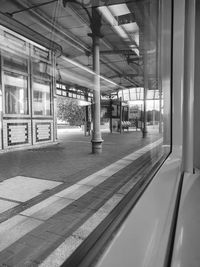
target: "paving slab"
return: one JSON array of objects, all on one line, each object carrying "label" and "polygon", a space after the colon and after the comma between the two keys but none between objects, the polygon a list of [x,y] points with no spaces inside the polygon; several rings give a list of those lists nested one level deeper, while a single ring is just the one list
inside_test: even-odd
[{"label": "paving slab", "polygon": [[50,181],[28,177],[22,176],[15,176],[15,177],[5,180],[0,183],[0,197],[13,200],[18,201],[24,202],[40,194],[44,191],[50,189],[51,189],[61,184],[61,182]]},{"label": "paving slab", "polygon": [[[3,220],[0,224],[0,262],[6,266],[59,266],[83,241],[131,189],[141,177],[141,172],[148,172],[149,164],[153,164],[158,158],[159,154],[155,147],[160,143],[155,141],[160,138],[160,134],[151,134],[144,140],[140,132],[121,134],[104,134],[103,154],[93,155],[90,151],[91,147],[90,138],[77,134],[62,134],[59,144],[48,147],[7,153],[0,156],[0,199],[4,205],[1,211]],[[19,209],[19,214],[13,216],[11,213]],[[154,141],[154,146],[148,144]],[[148,149],[153,149],[151,154]]]},{"label": "paving slab", "polygon": [[4,212],[12,208],[17,206],[19,204],[17,203],[5,200],[0,199],[0,213]]}]

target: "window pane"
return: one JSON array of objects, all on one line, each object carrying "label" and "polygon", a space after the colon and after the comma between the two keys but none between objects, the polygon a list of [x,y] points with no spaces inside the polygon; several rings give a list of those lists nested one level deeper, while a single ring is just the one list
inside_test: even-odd
[{"label": "window pane", "polygon": [[3,66],[7,68],[9,68],[13,70],[16,70],[24,72],[28,72],[28,60],[26,58],[15,56],[17,55],[6,53],[8,54],[3,55]]},{"label": "window pane", "polygon": [[0,30],[0,36],[1,42],[0,46],[5,50],[8,51],[16,52],[18,54],[23,54],[28,52],[28,47],[27,42],[17,37],[13,34],[9,34],[11,33],[5,31],[1,29]]},{"label": "window pane", "polygon": [[50,56],[49,51],[45,50],[39,48],[34,46],[33,49],[33,54],[38,57],[45,59],[45,60],[49,60],[49,54]]},{"label": "window pane", "polygon": [[50,94],[50,83],[48,82],[41,81],[35,80],[33,83],[33,101],[34,115],[51,115]]},{"label": "window pane", "polygon": [[28,96],[27,77],[25,76],[9,72],[4,72],[5,95],[5,113],[8,114],[28,114]]},{"label": "window pane", "polygon": [[42,78],[49,79],[50,79],[51,75],[52,75],[51,73],[51,69],[49,64],[40,60],[36,59],[34,59],[33,62],[33,74]]},{"label": "window pane", "polygon": [[23,40],[7,32],[4,32],[4,36],[6,40],[7,38],[7,42],[8,42],[16,47],[16,46],[22,49],[24,49],[26,46],[26,42]]}]

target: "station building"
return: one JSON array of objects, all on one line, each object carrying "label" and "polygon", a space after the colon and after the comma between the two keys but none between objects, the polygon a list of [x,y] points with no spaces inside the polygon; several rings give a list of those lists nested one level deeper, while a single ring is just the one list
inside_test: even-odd
[{"label": "station building", "polygon": [[1,121],[0,146],[1,150],[8,150],[21,147],[28,147],[39,144],[51,143],[55,141],[56,138],[54,98],[56,85],[55,80],[55,54],[53,51],[42,46],[5,27],[1,26],[0,29],[0,34],[1,72],[1,96],[0,100],[1,114]]}]

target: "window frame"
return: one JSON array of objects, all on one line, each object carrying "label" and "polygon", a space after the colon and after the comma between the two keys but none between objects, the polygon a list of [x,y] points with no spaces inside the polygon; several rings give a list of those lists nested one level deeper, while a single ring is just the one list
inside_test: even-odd
[{"label": "window frame", "polygon": [[[43,77],[39,75],[33,73],[33,64],[35,59],[47,64],[50,65],[50,69],[52,65],[53,66],[52,58],[52,54],[51,51],[43,47],[30,44],[30,53],[31,71],[31,85],[32,91],[31,89],[32,107],[32,118],[34,119],[39,118],[52,119],[53,117],[54,110],[53,109],[53,73],[47,77]],[[34,79],[45,82],[49,82],[50,86],[50,115],[35,115],[34,112],[34,90],[33,85],[34,83]],[[34,53],[34,49],[35,47],[39,50],[43,51],[48,53],[48,59],[43,58],[45,57],[40,57],[39,55],[35,55]]]},{"label": "window frame", "polygon": [[[29,115],[29,105],[28,88],[28,76],[26,75],[21,74],[14,72],[4,70],[3,72],[4,86],[4,98],[5,106],[4,104],[5,108],[5,114],[11,116],[9,115],[20,116],[18,115],[22,116],[26,116]],[[11,75],[13,74],[14,75],[19,75],[23,77],[23,80],[25,77],[27,87],[24,87],[26,92],[26,102],[25,101],[24,105],[26,104],[26,108],[27,112],[22,114],[23,113],[7,113],[6,110],[6,93],[7,89],[6,91],[5,75],[12,77]],[[16,102],[18,102],[17,100]]]},{"label": "window frame", "polygon": [[[36,76],[35,75],[32,79],[31,83],[32,89],[32,117],[35,118],[37,117],[42,118],[52,118],[53,114],[52,105],[52,84],[51,80],[42,79]],[[40,81],[43,82],[48,82],[50,87],[50,92],[49,90],[50,96],[50,114],[48,115],[40,115],[34,114],[34,80]]]},{"label": "window frame", "polygon": [[[25,72],[18,70],[13,69],[8,67],[4,67],[3,64],[3,53],[5,53],[1,51],[1,68],[2,86],[3,104],[3,115],[4,117],[13,118],[30,118],[31,116],[31,108],[30,87],[30,71],[29,60],[27,56],[28,64],[27,68],[28,67],[27,72]],[[6,109],[5,104],[6,106],[5,99],[5,80],[4,75],[5,72],[9,72],[27,77],[27,114],[10,114],[6,113]]]}]

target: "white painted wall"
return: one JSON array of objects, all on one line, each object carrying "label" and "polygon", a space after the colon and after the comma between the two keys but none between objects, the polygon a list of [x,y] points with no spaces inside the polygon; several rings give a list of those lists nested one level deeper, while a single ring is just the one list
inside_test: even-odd
[{"label": "white painted wall", "polygon": [[200,169],[200,114],[200,65],[200,1],[196,1],[196,30],[195,43],[196,47],[195,48],[195,84],[194,91],[195,89],[194,106],[194,167]]}]

